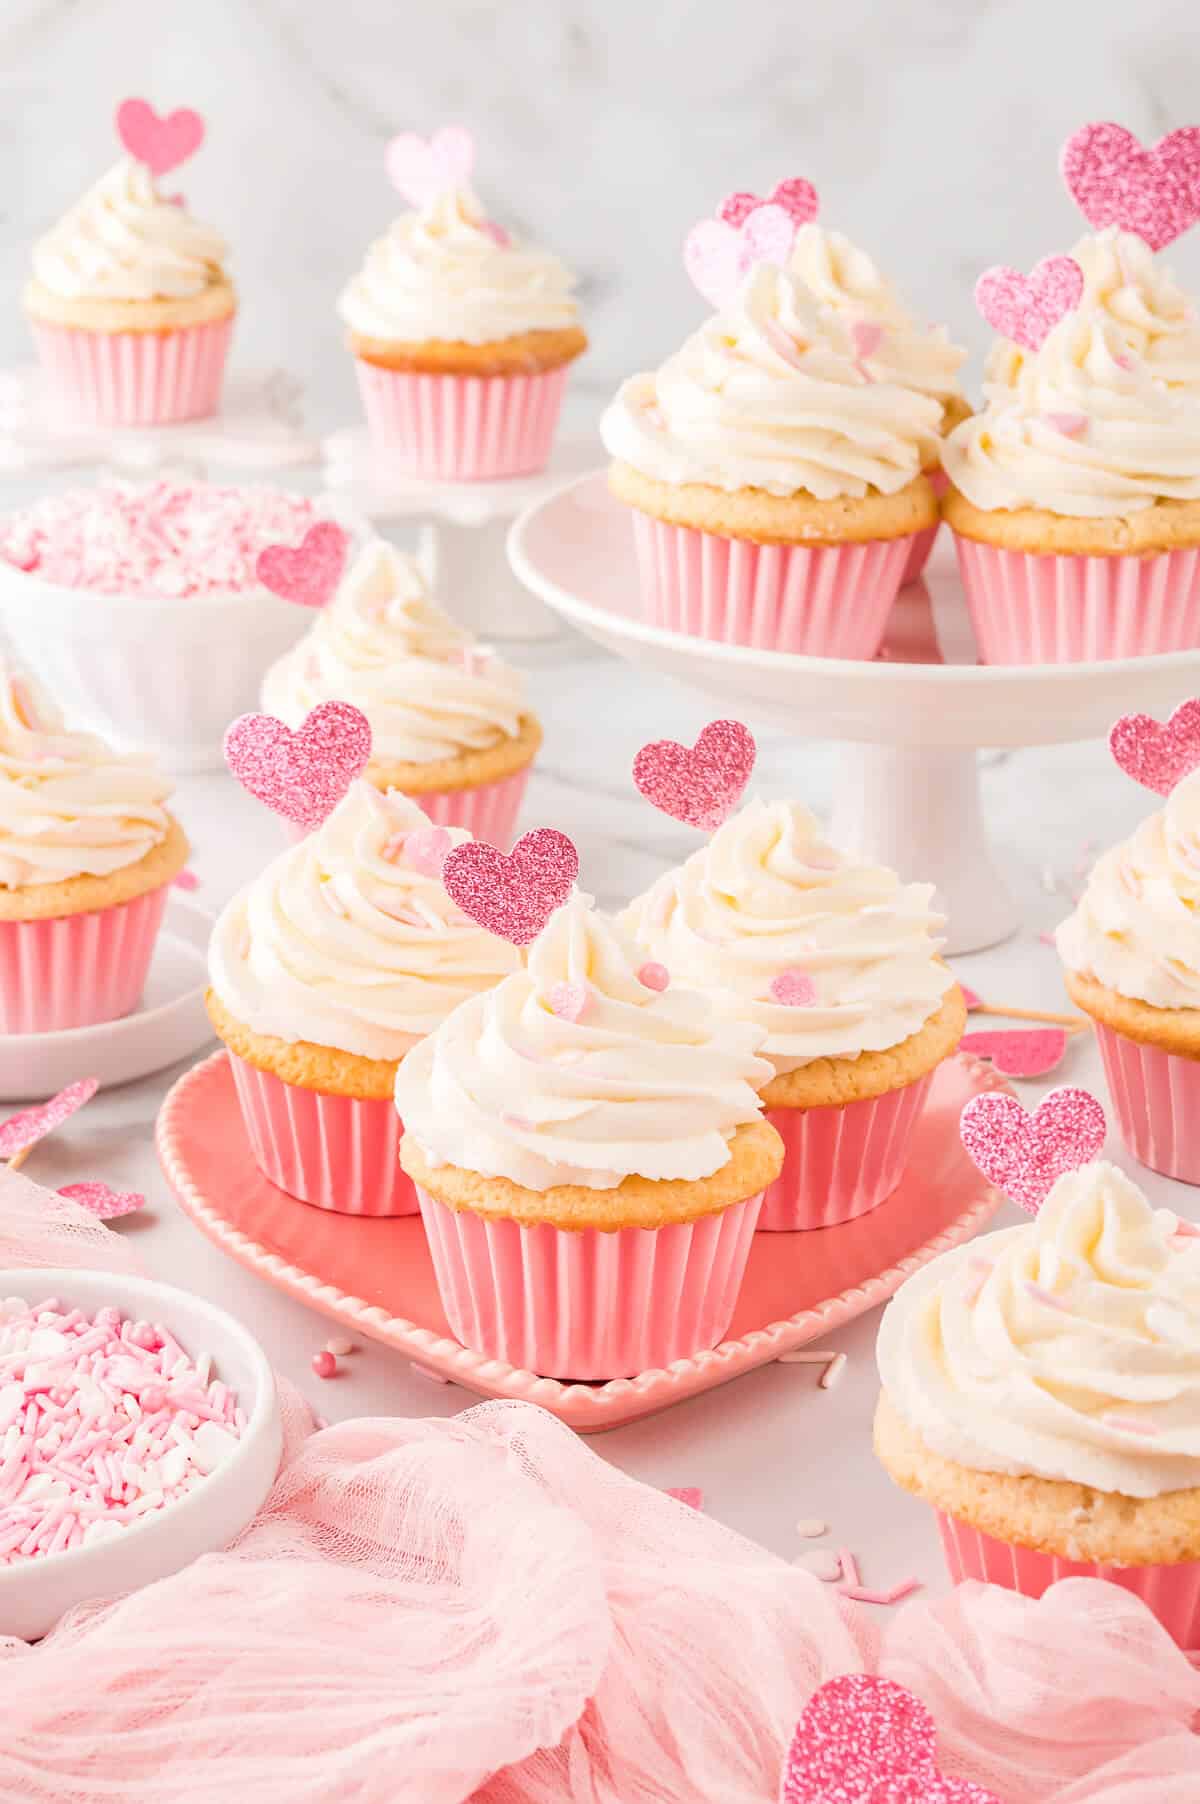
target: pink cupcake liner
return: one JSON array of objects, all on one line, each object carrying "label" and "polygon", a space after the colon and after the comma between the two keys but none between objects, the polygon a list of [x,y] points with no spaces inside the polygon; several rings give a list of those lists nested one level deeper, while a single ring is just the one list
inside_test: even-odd
[{"label": "pink cupcake liner", "polygon": [[393,371],[356,359],[360,390],[371,439],[395,469],[417,477],[439,480],[471,480],[505,478],[539,471],[548,462],[566,385],[569,365],[527,376],[470,377]]},{"label": "pink cupcake liner", "polygon": [[532,766],[528,765],[500,781],[452,791],[414,793],[412,798],[434,824],[459,827],[503,851],[510,849]]},{"label": "pink cupcake liner", "polygon": [[760,1231],[789,1231],[825,1228],[849,1221],[874,1209],[897,1188],[903,1176],[912,1137],[930,1088],[932,1072],[912,1083],[879,1096],[836,1106],[767,1109],[766,1118],[785,1140],[785,1159],[780,1175],[766,1190],[758,1227]]},{"label": "pink cupcake liner", "polygon": [[398,1151],[403,1128],[391,1098],[367,1099],[338,1096],[291,1085],[270,1073],[259,1070],[230,1052],[229,1056],[239,1104],[256,1163],[271,1183],[304,1203],[343,1214],[376,1217],[410,1215],[417,1211],[416,1189],[399,1164]]},{"label": "pink cupcake liner", "polygon": [[64,420],[110,426],[156,426],[207,417],[218,411],[225,365],[233,330],[233,314],[222,320],[160,332],[91,332],[32,321],[33,335],[54,412]]},{"label": "pink cupcake liner", "polygon": [[544,1224],[530,1226],[453,1209],[416,1187],[442,1303],[453,1333],[462,1344],[519,1369],[557,1378],[604,1380],[632,1376],[716,1346],[727,1332],[748,1258],[762,1193],[691,1223],[670,1224],[656,1229],[563,1230]]},{"label": "pink cupcake liner", "polygon": [[909,553],[911,537],[832,546],[765,545],[672,525],[633,509],[634,532],[645,616],[650,623],[671,631],[722,642],[817,656],[869,659],[878,651]]},{"label": "pink cupcake liner", "polygon": [[[902,587],[914,582],[921,576],[927,563],[940,527],[940,521],[913,535],[908,556],[901,579]],[[949,487],[949,480],[944,471],[940,468],[925,472],[936,496],[940,499]]]},{"label": "pink cupcake liner", "polygon": [[14,1035],[56,1032],[115,1020],[129,1014],[138,1006],[166,906],[170,885],[163,885],[128,902],[104,909],[44,920],[0,920],[0,1033]]},{"label": "pink cupcake liner", "polygon": [[1179,1646],[1187,1650],[1200,1649],[1200,1562],[1187,1562],[1171,1565],[1123,1566],[1075,1561],[1004,1543],[950,1516],[935,1511],[948,1568],[955,1584],[972,1578],[1013,1590],[1030,1598],[1039,1598],[1053,1584],[1065,1578],[1087,1577],[1105,1580],[1135,1594],[1142,1600]]},{"label": "pink cupcake liner", "polygon": [[1078,556],[1029,554],[986,545],[955,535],[956,551],[981,661],[990,664],[1029,664],[1111,660],[1200,647],[1200,550],[1187,549],[1146,556]]},{"label": "pink cupcake liner", "polygon": [[1095,1030],[1123,1140],[1135,1159],[1148,1168],[1192,1185],[1200,1185],[1200,1062],[1133,1040],[1096,1021]]}]

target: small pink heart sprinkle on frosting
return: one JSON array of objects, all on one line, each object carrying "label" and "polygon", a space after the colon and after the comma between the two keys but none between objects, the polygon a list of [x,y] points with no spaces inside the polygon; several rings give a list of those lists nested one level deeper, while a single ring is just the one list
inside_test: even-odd
[{"label": "small pink heart sprinkle on frosting", "polygon": [[204,119],[192,109],[181,108],[161,117],[145,99],[132,98],[121,101],[116,114],[116,127],[120,141],[129,154],[148,168],[155,177],[161,176],[190,158],[200,148],[205,134]]},{"label": "small pink heart sprinkle on frosting", "polygon": [[1067,187],[1089,223],[1098,231],[1112,225],[1138,235],[1153,251],[1160,251],[1200,219],[1200,127],[1190,126],[1171,132],[1147,150],[1129,130],[1110,122],[1088,123],[1068,139],[1062,151],[1061,168]]},{"label": "small pink heart sprinkle on frosting", "polygon": [[1087,429],[1089,424],[1087,415],[1075,412],[1047,412],[1041,416],[1047,425],[1053,430],[1063,436],[1070,438],[1080,437]]},{"label": "small pink heart sprinkle on frosting", "polygon": [[959,1122],[963,1145],[980,1171],[1020,1207],[1035,1215],[1059,1177],[1091,1162],[1103,1149],[1106,1127],[1103,1108],[1094,1096],[1080,1088],[1064,1087],[1050,1092],[1030,1116],[1015,1097],[995,1092],[977,1095],[966,1104]]},{"label": "small pink heart sprinkle on frosting", "polygon": [[584,982],[559,981],[553,985],[547,995],[547,1002],[550,1010],[555,1016],[574,1023],[580,1021],[589,1010],[592,1000],[591,986]]},{"label": "small pink heart sprinkle on frosting", "polygon": [[1003,336],[1031,350],[1037,350],[1053,327],[1079,304],[1084,288],[1084,274],[1079,264],[1068,255],[1043,259],[1028,276],[1008,266],[995,266],[982,273],[975,287],[975,301],[983,317]]},{"label": "small pink heart sprinkle on frosting", "polygon": [[811,975],[800,969],[790,969],[774,975],[769,986],[769,994],[772,1000],[782,1005],[792,1007],[805,1007],[813,1005],[817,999],[817,990]]},{"label": "small pink heart sprinkle on frosting", "polygon": [[275,544],[267,546],[259,553],[256,568],[259,580],[268,590],[284,599],[309,608],[322,609],[335,592],[343,574],[349,543],[349,533],[334,521],[319,521],[309,528],[298,546]]},{"label": "small pink heart sprinkle on frosting", "polygon": [[856,359],[862,361],[873,355],[883,341],[884,329],[882,325],[871,322],[856,322],[851,326],[850,331]]},{"label": "small pink heart sprinkle on frosting", "polygon": [[736,720],[717,720],[705,726],[692,749],[666,739],[643,746],[634,760],[633,776],[636,787],[654,806],[671,817],[710,832],[720,825],[738,804],[752,774],[756,757],[756,744],[748,729]]},{"label": "small pink heart sprinkle on frosting", "polygon": [[405,859],[409,866],[420,874],[432,878],[440,878],[452,847],[451,837],[446,828],[439,826],[414,829],[405,835],[403,848]]},{"label": "small pink heart sprinkle on frosting", "polygon": [[1164,724],[1145,714],[1134,714],[1121,717],[1114,725],[1109,736],[1110,751],[1119,768],[1136,782],[1164,797],[1186,776],[1200,766],[1200,698],[1191,698],[1178,706]]},{"label": "small pink heart sprinkle on frosting", "polygon": [[664,991],[669,987],[670,979],[668,968],[656,961],[647,961],[638,969],[637,976],[640,983],[646,988],[656,992]]}]

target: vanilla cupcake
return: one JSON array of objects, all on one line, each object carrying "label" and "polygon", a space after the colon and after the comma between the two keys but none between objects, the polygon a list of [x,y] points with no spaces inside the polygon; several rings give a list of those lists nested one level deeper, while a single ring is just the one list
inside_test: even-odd
[{"label": "vanilla cupcake", "polygon": [[759,1053],[772,1069],[760,1092],[768,1119],[783,1138],[787,1160],[764,1202],[759,1229],[830,1227],[879,1205],[899,1184],[935,1068],[956,1049],[967,1019],[961,991],[939,957],[941,917],[932,909],[933,885],[901,883],[892,871],[848,858],[827,845],[812,814],[799,803],[755,800],[718,828],[707,845],[657,881],[623,913],[621,925],[674,982],[703,991],[720,1017],[753,1023],[765,1036]]},{"label": "vanilla cupcake", "polygon": [[152,426],[205,417],[217,411],[236,308],[236,294],[226,270],[227,247],[216,231],[194,219],[180,196],[164,196],[148,166],[128,156],[121,159],[35,246],[24,302],[54,410],[65,419],[109,426]]},{"label": "vanilla cupcake", "polygon": [[332,700],[351,702],[367,716],[374,748],[366,776],[378,789],[400,791],[414,798],[434,823],[459,826],[506,850],[543,733],[528,705],[523,678],[456,623],[433,601],[417,561],[379,539],[363,547],[307,635],[271,668],[263,683],[262,706],[295,729],[315,705]]},{"label": "vanilla cupcake", "polygon": [[0,1033],[41,1034],[116,1020],[138,1005],[172,882],[187,861],[189,846],[183,831],[164,806],[173,786],[144,756],[119,755],[93,734],[70,731],[41,685],[0,660]]},{"label": "vanilla cupcake", "polygon": [[611,492],[632,509],[646,617],[671,631],[791,652],[857,658],[874,656],[916,536],[937,525],[938,506],[924,467],[936,454],[943,416],[941,400],[870,373],[856,349],[853,325],[824,306],[798,279],[769,262],[753,266],[733,299],[656,371],[627,379],[603,416],[600,434],[611,457]]},{"label": "vanilla cupcake", "polygon": [[623,935],[578,893],[551,914],[521,969],[456,1010],[399,1068],[395,1104],[405,1123],[401,1160],[417,1189],[443,1304],[459,1341],[517,1368],[573,1379],[611,1379],[658,1367],[716,1345],[728,1329],[765,1189],[778,1174],[783,1154],[778,1136],[762,1119],[756,1092],[771,1070],[756,1054],[762,1031],[748,1022],[723,1021],[701,995],[674,984],[662,989]]},{"label": "vanilla cupcake", "polygon": [[400,1130],[391,1101],[397,1071],[410,1053],[460,1002],[493,985],[520,962],[516,951],[472,923],[449,901],[439,875],[448,851],[471,838],[464,830],[432,826],[413,801],[356,781],[319,829],[278,857],[223,910],[212,936],[207,1004],[214,1028],[227,1047],[243,1118],[256,1161],[269,1181],[304,1201],[341,1212],[376,1216],[412,1213],[417,1203],[396,1159]]},{"label": "vanilla cupcake", "polygon": [[1121,1170],[1101,1159],[1059,1177],[1034,1221],[984,1236],[935,1260],[906,1281],[883,1314],[877,1352],[882,1391],[875,1423],[875,1451],[894,1481],[935,1508],[952,1577],[982,1579],[1036,1597],[1059,1578],[1101,1577],[1136,1593],[1185,1649],[1200,1642],[1200,1237],[1169,1210],[1154,1210]]}]

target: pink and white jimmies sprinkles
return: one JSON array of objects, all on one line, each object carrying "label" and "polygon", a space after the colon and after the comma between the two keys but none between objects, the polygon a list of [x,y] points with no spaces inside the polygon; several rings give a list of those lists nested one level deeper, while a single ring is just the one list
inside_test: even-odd
[{"label": "pink and white jimmies sprinkles", "polygon": [[52,1298],[33,1304],[14,1296],[0,1301],[0,1568],[94,1543],[183,1498],[234,1453],[247,1419],[235,1395],[211,1375],[209,1355],[193,1360],[164,1326],[122,1317],[117,1307],[101,1307],[92,1315]]}]

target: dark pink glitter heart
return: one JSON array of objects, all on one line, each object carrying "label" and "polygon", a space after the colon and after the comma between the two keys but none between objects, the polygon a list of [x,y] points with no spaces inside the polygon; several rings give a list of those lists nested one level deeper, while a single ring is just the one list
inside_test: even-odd
[{"label": "dark pink glitter heart", "polygon": [[736,228],[741,226],[754,210],[768,204],[773,204],[782,208],[798,227],[816,219],[819,209],[819,197],[813,185],[805,179],[797,177],[781,180],[768,197],[761,197],[747,191],[738,191],[726,197],[717,209],[717,217]]},{"label": "dark pink glitter heart", "polygon": [[634,760],[633,771],[635,786],[656,808],[676,819],[710,832],[722,824],[739,802],[753,771],[756,755],[755,740],[746,727],[734,720],[717,720],[706,725],[692,749],[666,739],[643,746]]},{"label": "dark pink glitter heart", "polygon": [[1007,266],[991,267],[979,277],[975,290],[975,302],[982,315],[1001,335],[1031,350],[1037,350],[1058,321],[1077,307],[1084,290],[1084,276],[1080,265],[1070,256],[1060,256],[1044,259],[1028,275]]},{"label": "dark pink glitter heart", "polygon": [[264,587],[283,598],[306,607],[322,608],[336,591],[345,566],[349,536],[343,527],[332,521],[320,521],[310,527],[299,545],[294,547],[278,544],[265,547],[256,559],[256,574]]},{"label": "dark pink glitter heart", "polygon": [[1135,781],[1157,794],[1168,795],[1178,782],[1200,766],[1200,698],[1192,698],[1181,704],[1164,724],[1145,714],[1125,715],[1114,724],[1109,737],[1110,750],[1117,765]]},{"label": "dark pink glitter heart", "polygon": [[313,709],[296,732],[269,714],[250,714],[237,718],[227,730],[223,747],[230,770],[243,787],[277,813],[308,830],[320,825],[371,759],[371,731],[365,715],[350,703],[326,702]]},{"label": "dark pink glitter heart", "polygon": [[925,1706],[904,1686],[868,1674],[853,1674],[829,1681],[815,1692],[800,1720],[787,1755],[779,1796],[780,1804],[1000,1804],[992,1793],[971,1783],[949,1779],[937,1768],[935,1724]]},{"label": "dark pink glitter heart", "polygon": [[508,856],[482,841],[460,845],[446,859],[442,874],[445,890],[461,910],[485,929],[521,947],[535,940],[553,912],[567,900],[579,871],[578,852],[569,837],[553,829],[542,828],[523,835]]},{"label": "dark pink glitter heart", "polygon": [[1056,1181],[1064,1174],[1088,1164],[1101,1153],[1107,1128],[1103,1108],[1096,1098],[1081,1088],[1063,1087],[1049,1092],[1031,1116],[1013,1096],[995,1092],[976,1095],[966,1104],[960,1119],[961,1142],[980,1171],[1018,1206],[1036,1215]]},{"label": "dark pink glitter heart", "polygon": [[1068,138],[1061,155],[1061,169],[1067,187],[1089,223],[1098,230],[1112,225],[1136,234],[1154,251],[1161,250],[1200,219],[1200,127],[1190,126],[1171,132],[1147,150],[1131,132],[1115,123],[1090,123]]}]

